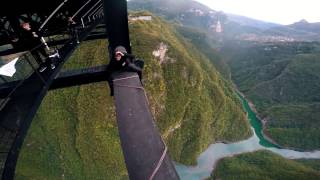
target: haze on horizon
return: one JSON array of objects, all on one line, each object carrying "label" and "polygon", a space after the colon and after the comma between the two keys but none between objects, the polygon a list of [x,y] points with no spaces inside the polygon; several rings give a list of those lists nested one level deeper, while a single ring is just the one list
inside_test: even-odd
[{"label": "haze on horizon", "polygon": [[287,0],[284,1],[280,0],[194,0],[199,2],[208,6],[214,10],[249,17],[254,19],[286,25],[294,23],[304,19],[310,22],[320,22],[320,14],[319,10],[320,4],[320,0],[295,0],[291,1]]}]

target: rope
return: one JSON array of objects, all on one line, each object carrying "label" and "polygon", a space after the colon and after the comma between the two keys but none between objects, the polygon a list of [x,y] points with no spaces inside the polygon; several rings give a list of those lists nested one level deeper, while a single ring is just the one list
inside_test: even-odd
[{"label": "rope", "polygon": [[122,78],[117,79],[113,80],[114,82],[123,80],[135,78],[140,76],[134,75],[136,76],[133,76]]},{"label": "rope", "polygon": [[[161,137],[160,138],[163,143],[165,148],[157,164],[148,180],[153,180],[154,177],[158,171],[162,164],[165,157],[167,153],[168,148],[167,147],[165,143],[163,141]],[[148,106],[149,104],[149,103],[146,92],[142,86],[138,87],[140,86],[134,86],[119,84],[114,84],[114,86],[123,87],[139,89],[143,91],[146,98],[147,104]],[[121,78],[113,80],[113,82],[125,80],[140,77],[136,75],[135,76],[131,76],[123,78]]]},{"label": "rope", "polygon": [[[123,87],[132,88],[144,90],[144,88],[143,87],[135,86],[124,85],[118,84],[119,85],[115,84],[114,86]],[[149,104],[149,103],[148,102],[148,104]]]},{"label": "rope", "polygon": [[167,147],[165,144],[165,148],[161,157],[160,160],[159,160],[157,165],[150,177],[149,180],[153,180],[154,177],[158,171],[162,164],[164,159],[167,152]]}]

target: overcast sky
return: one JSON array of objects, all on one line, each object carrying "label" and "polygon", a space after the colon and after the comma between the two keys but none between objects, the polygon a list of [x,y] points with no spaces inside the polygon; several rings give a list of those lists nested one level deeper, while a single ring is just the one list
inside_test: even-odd
[{"label": "overcast sky", "polygon": [[320,0],[195,0],[202,3],[217,11],[223,11],[229,13],[246,16],[257,19],[282,24],[291,24],[300,20],[305,19],[310,22],[320,22]]}]

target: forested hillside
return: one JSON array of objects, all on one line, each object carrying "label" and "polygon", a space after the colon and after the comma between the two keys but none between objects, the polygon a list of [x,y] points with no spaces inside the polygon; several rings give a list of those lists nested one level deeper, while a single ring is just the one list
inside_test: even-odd
[{"label": "forested hillside", "polygon": [[293,160],[289,160],[268,151],[259,151],[257,152],[244,154],[233,157],[226,158],[220,161],[215,170],[211,178],[212,179],[221,179],[225,180],[234,179],[244,180],[255,179],[280,179],[284,180],[295,179],[302,179],[315,180],[320,178],[320,172],[312,165],[303,165],[306,164],[312,164],[316,164],[316,161],[306,160],[302,163]]},{"label": "forested hillside", "polygon": [[315,42],[311,43],[305,42],[279,43],[259,43],[237,42],[231,42],[225,46],[223,50],[224,56],[229,63],[232,74],[232,79],[241,91],[252,101],[261,117],[266,121],[266,128],[265,132],[278,143],[283,146],[307,150],[320,148],[320,134],[318,130],[320,123],[320,44]]}]

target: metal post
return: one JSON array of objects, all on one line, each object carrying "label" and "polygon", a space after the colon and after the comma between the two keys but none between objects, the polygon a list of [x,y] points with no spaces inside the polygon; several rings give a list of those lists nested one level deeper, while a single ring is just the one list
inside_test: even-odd
[{"label": "metal post", "polygon": [[84,29],[85,27],[84,22],[82,17],[81,20],[81,22]]},{"label": "metal post", "polygon": [[96,13],[101,9],[102,9],[102,5],[104,4],[101,4],[100,6],[93,11],[91,11],[93,12],[88,15],[89,23],[91,19],[91,15],[92,16]]},{"label": "metal post", "polygon": [[112,51],[118,46],[120,45],[126,48],[128,53],[131,53],[131,49],[129,37],[128,21],[127,6],[127,2],[124,0],[119,0],[115,1],[111,0],[104,0],[104,11],[106,27],[110,27],[111,28],[107,28],[109,44],[111,48]]},{"label": "metal post", "polygon": [[92,17],[94,20],[97,18],[99,13],[100,13],[101,9],[95,13]]},{"label": "metal post", "polygon": [[81,18],[84,18],[90,11],[91,13],[91,10],[95,7],[100,3],[101,3],[101,0],[100,0],[90,8]]},{"label": "metal post", "polygon": [[96,9],[92,11],[93,12],[88,15],[89,22],[91,22],[90,16],[92,16],[95,12],[101,8],[102,8],[103,3],[102,5],[101,3],[101,5],[96,8]]},{"label": "metal post", "polygon": [[99,18],[101,18],[101,14],[103,10],[102,8],[95,16]]},{"label": "metal post", "polygon": [[90,2],[92,1],[90,0],[88,0],[78,11],[70,18],[72,19],[76,16],[77,16],[78,13]]},{"label": "metal post", "polygon": [[99,15],[101,12],[102,10],[103,12],[103,8],[100,8],[99,11],[96,12],[93,17],[95,19],[97,17],[99,17]]},{"label": "metal post", "polygon": [[48,51],[50,51],[50,49],[47,43],[44,38],[45,37],[41,37],[41,41],[45,46]]}]

